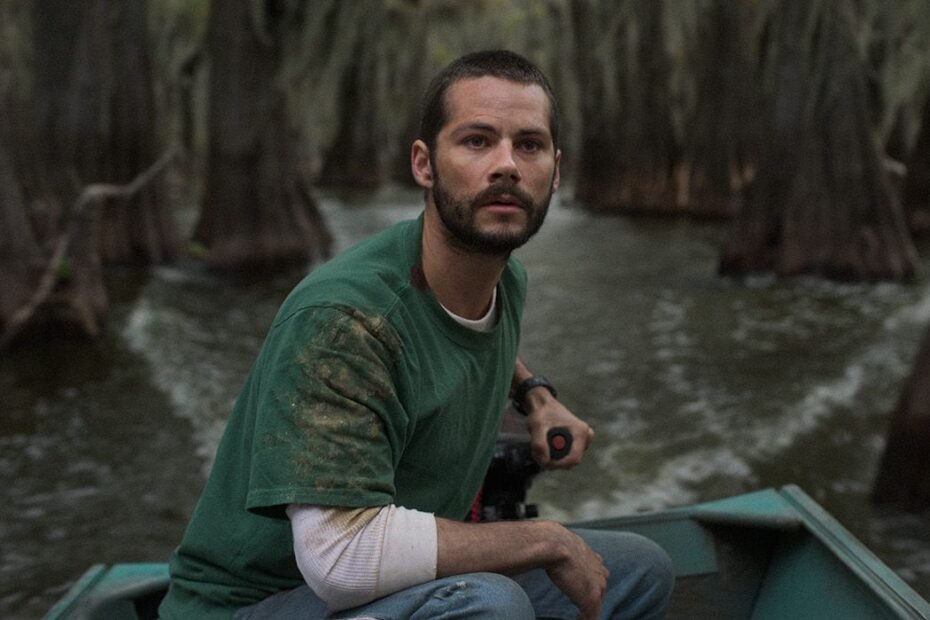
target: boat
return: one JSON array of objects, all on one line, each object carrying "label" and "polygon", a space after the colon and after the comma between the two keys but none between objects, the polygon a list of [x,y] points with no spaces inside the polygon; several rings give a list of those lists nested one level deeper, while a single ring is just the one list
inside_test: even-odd
[{"label": "boat", "polygon": [[[723,499],[666,510],[572,524],[580,527],[637,532],[657,542],[671,555],[676,573],[676,585],[667,618],[835,620],[930,619],[930,605],[798,486],[790,485],[777,489],[767,489]],[[168,587],[168,564],[157,563],[93,565],[47,614],[46,620],[131,620],[155,618],[158,604]]]},{"label": "boat", "polygon": [[726,618],[760,620],[792,619],[833,620],[930,619],[930,605],[798,486],[789,485],[777,490],[771,489],[660,512],[584,523],[585,527],[633,531],[653,539],[671,555],[676,572],[676,585],[668,614],[668,618]]}]

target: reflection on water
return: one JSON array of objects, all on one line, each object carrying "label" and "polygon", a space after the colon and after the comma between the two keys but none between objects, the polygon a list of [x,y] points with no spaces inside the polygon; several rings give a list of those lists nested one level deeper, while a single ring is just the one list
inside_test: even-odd
[{"label": "reflection on water", "polygon": [[[599,217],[554,206],[543,232],[519,253],[532,277],[522,349],[529,364],[558,383],[562,398],[597,428],[596,449],[577,470],[538,477],[531,493],[548,517],[586,519],[675,505],[797,482],[925,595],[930,597],[930,528],[925,517],[873,509],[865,500],[882,447],[885,422],[907,375],[921,330],[930,320],[930,285],[840,285],[805,279],[782,282],[760,279],[739,284],[715,276],[715,263],[723,229],[714,225]],[[277,307],[300,274],[233,285],[191,268],[160,268],[116,299],[106,339],[94,345],[60,342],[0,359],[4,422],[0,432],[0,469],[6,483],[0,509],[0,617],[39,617],[84,569],[95,562],[163,561],[179,540],[235,396]],[[323,203],[339,248],[419,212],[419,193],[393,190],[365,198],[331,197]]]},{"label": "reflection on water", "polygon": [[203,481],[188,428],[173,416],[168,399],[151,383],[151,372],[144,358],[132,353],[112,335],[94,346],[65,342],[4,358],[0,365],[4,423],[0,432],[0,470],[3,474],[3,500],[0,504],[0,618],[39,618],[76,577],[92,563],[160,559],[176,542],[181,526]]}]

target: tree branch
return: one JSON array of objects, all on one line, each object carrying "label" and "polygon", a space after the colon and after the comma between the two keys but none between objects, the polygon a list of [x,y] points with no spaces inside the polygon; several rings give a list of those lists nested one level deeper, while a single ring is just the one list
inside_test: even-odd
[{"label": "tree branch", "polygon": [[84,213],[91,205],[97,204],[106,199],[116,199],[127,201],[141,190],[163,171],[176,158],[178,151],[176,147],[171,147],[151,166],[125,185],[98,183],[90,184],[83,189],[70,213],[64,230],[58,239],[38,286],[29,301],[13,314],[0,337],[0,349],[5,348],[22,329],[51,294],[58,280],[58,271],[62,261],[69,251],[78,224]]}]

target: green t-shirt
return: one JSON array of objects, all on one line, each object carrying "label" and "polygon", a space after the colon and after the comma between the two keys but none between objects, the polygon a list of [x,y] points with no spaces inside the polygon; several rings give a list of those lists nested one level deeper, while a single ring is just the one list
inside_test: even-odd
[{"label": "green t-shirt", "polygon": [[517,355],[526,276],[519,264],[511,258],[498,286],[498,321],[492,332],[480,333],[461,326],[445,312],[426,286],[420,265],[422,218],[397,225],[352,248],[309,274],[285,300],[238,398],[220,444],[214,467],[183,539],[171,562],[171,588],[159,611],[164,618],[229,617],[234,610],[304,583],[293,556],[293,541],[285,507],[292,503],[355,507],[395,504],[459,520],[465,516],[490,462]]}]

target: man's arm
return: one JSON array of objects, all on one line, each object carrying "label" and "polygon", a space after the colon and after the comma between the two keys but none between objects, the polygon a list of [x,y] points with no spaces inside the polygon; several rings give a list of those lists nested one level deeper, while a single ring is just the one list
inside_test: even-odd
[{"label": "man's arm", "polygon": [[[333,608],[347,608],[433,578],[473,572],[494,572],[513,575],[535,568],[546,570],[552,580],[582,611],[582,618],[597,618],[606,585],[607,572],[600,558],[577,536],[559,524],[547,521],[527,521],[468,524],[389,506],[379,509],[341,509],[291,505],[287,512],[291,518],[298,564],[308,584]],[[573,436],[573,450],[557,463],[559,467],[571,466],[579,462],[593,435],[589,426],[575,416],[544,388],[529,390],[524,400],[528,414],[528,426],[533,437],[534,455],[542,465],[548,462],[547,431],[558,426],[568,427]],[[411,556],[403,543],[391,544],[407,538],[402,530],[414,531],[421,544],[427,523],[411,523],[425,517],[435,526],[433,542],[435,553],[424,552],[429,545]],[[514,385],[533,375],[522,361],[518,359],[513,376]]]},{"label": "man's arm", "polygon": [[[534,459],[543,467],[564,469],[573,467],[581,462],[583,456],[594,437],[593,429],[564,406],[547,388],[539,386],[529,390],[523,400],[527,413],[527,427],[530,433]],[[556,461],[550,461],[547,440],[547,434],[550,428],[563,427],[568,428],[573,440],[571,452],[563,458]],[[519,357],[515,365],[511,389],[512,393],[524,381],[534,375]]]},{"label": "man's arm", "polygon": [[581,610],[580,618],[585,619],[598,617],[606,588],[608,573],[600,556],[584,543],[582,539],[559,524],[551,521],[506,521],[487,523],[466,523],[436,518],[438,543],[437,578],[473,572],[493,572],[512,576],[536,568],[545,569],[553,583]]},{"label": "man's arm", "polygon": [[559,524],[547,521],[517,521],[474,524],[443,519],[424,513],[391,506],[353,509],[293,504],[286,509],[291,521],[296,562],[307,584],[325,601],[332,611],[358,606],[378,597],[437,578],[473,572],[494,572],[511,576],[536,568],[545,569],[552,580],[582,611],[581,618],[597,618],[606,586],[607,572],[600,557],[578,537]]}]

